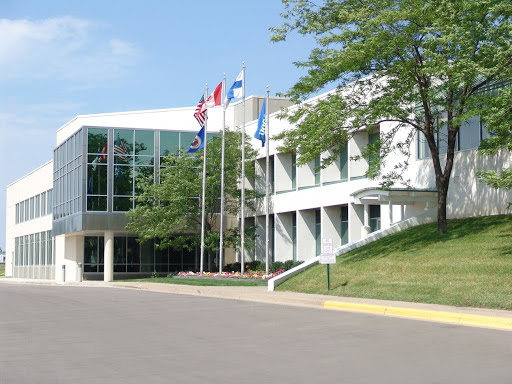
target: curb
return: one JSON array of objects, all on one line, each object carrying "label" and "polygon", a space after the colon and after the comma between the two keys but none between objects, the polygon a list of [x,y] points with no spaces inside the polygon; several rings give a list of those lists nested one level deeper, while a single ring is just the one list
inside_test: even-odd
[{"label": "curb", "polygon": [[446,323],[467,326],[488,328],[512,331],[512,318],[486,316],[449,312],[406,308],[387,306],[331,301],[325,301],[323,308],[343,311],[360,312],[396,317]]}]

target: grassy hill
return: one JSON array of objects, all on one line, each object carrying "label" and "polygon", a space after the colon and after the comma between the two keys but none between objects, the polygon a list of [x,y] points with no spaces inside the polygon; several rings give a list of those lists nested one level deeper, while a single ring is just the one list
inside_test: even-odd
[{"label": "grassy hill", "polygon": [[276,290],[287,290],[299,292],[416,302],[444,304],[448,305],[508,309],[512,310],[512,215],[453,220],[448,221],[448,234],[437,236],[435,223],[416,227],[397,233],[338,257],[337,264],[330,266],[331,282],[331,290],[327,291],[327,265],[317,265],[278,286]]}]

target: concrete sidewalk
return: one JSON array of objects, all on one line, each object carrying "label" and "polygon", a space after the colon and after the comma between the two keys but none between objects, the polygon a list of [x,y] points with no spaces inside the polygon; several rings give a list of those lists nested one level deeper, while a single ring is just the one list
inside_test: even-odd
[{"label": "concrete sidewalk", "polygon": [[441,305],[355,298],[297,293],[284,291],[277,291],[269,292],[266,286],[192,286],[188,285],[142,282],[112,282],[92,281],[61,283],[57,283],[53,281],[9,278],[0,278],[0,283],[21,284],[92,287],[110,287],[124,289],[136,289],[156,292],[231,299],[281,305],[286,305],[322,309],[367,313],[376,315],[397,317],[478,327],[506,330],[512,331],[512,311],[461,307],[456,307]]}]

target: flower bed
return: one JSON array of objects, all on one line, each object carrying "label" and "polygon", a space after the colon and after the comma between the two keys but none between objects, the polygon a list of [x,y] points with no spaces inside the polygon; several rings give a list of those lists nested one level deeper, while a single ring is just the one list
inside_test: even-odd
[{"label": "flower bed", "polygon": [[285,272],[284,268],[265,276],[264,271],[248,271],[242,275],[240,272],[233,272],[235,271],[221,273],[217,272],[202,272],[204,273],[196,272],[180,272],[175,275],[177,278],[184,277],[207,278],[212,278],[235,279],[256,279],[265,280],[270,279],[284,272]]}]

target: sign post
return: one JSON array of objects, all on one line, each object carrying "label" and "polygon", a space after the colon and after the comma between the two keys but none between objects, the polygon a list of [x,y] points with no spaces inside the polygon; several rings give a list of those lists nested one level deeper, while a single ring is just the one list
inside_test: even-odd
[{"label": "sign post", "polygon": [[328,291],[329,289],[330,291],[330,264],[335,264],[336,262],[336,257],[334,253],[333,252],[332,242],[332,238],[322,238],[322,252],[320,255],[320,259],[319,263],[322,264],[327,264]]}]

